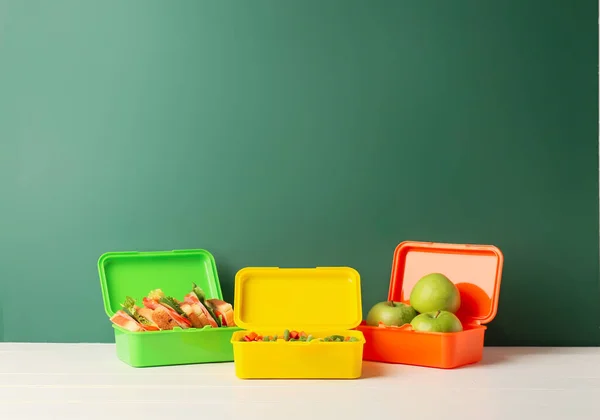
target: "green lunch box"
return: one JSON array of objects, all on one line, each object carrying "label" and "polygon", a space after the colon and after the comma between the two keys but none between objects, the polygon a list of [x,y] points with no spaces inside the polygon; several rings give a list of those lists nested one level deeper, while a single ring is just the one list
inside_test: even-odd
[{"label": "green lunch box", "polygon": [[[105,311],[110,318],[119,309],[127,296],[134,298],[139,306],[142,306],[142,298],[155,289],[161,289],[168,296],[181,299],[191,291],[194,283],[203,289],[208,299],[223,299],[214,257],[208,252],[200,249],[151,252],[111,252],[103,254],[98,261],[98,267]],[[212,328],[208,326],[201,329],[192,328],[186,329],[177,328],[172,330],[132,332],[113,324],[117,356],[122,361],[133,367],[145,367],[233,361],[232,336],[240,327],[228,327]]]}]

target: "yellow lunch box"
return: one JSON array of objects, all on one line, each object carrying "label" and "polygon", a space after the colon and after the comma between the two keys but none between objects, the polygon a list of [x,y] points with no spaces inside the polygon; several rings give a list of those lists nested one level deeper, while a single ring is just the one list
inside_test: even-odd
[{"label": "yellow lunch box", "polygon": [[[233,333],[232,340],[236,376],[243,379],[273,378],[286,379],[304,378],[323,379],[353,379],[361,377],[363,349],[365,341],[362,332],[354,330],[362,320],[360,276],[356,270],[348,267],[290,268],[265,267],[247,267],[236,273],[235,283],[234,314],[236,325],[243,330]],[[282,338],[286,329],[293,332],[303,332],[311,337],[313,341],[287,341]],[[252,332],[260,337],[277,335],[279,339],[275,341],[244,341]],[[322,340],[332,335],[340,335],[353,341],[334,342]]]}]

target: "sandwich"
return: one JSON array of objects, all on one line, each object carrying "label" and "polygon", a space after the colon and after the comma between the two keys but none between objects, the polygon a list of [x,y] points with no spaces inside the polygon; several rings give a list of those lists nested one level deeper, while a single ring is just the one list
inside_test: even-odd
[{"label": "sandwich", "polygon": [[147,309],[152,311],[151,316],[152,320],[156,323],[161,330],[171,330],[175,327],[179,327],[183,329],[191,328],[192,324],[190,320],[182,310],[178,301],[171,297],[166,296],[159,288],[150,292],[148,296],[143,298],[143,304]]},{"label": "sandwich", "polygon": [[185,295],[183,302],[165,295],[161,289],[152,290],[147,296],[142,299],[143,306],[137,306],[134,299],[127,297],[121,309],[110,318],[113,323],[127,330],[134,332],[147,331],[170,330],[178,327],[183,329],[194,328],[202,328],[209,326],[214,328],[235,326],[232,306],[228,303],[219,299],[207,299],[203,290],[194,283],[192,291]]},{"label": "sandwich", "polygon": [[113,323],[122,327],[123,328],[133,332],[144,331],[155,331],[160,330],[158,326],[153,320],[151,314],[141,312],[139,308],[135,304],[135,300],[130,297],[127,297],[122,305],[122,309],[118,310],[110,319]]},{"label": "sandwich", "polygon": [[193,290],[185,296],[183,305],[182,303],[182,310],[192,319],[198,324],[197,328],[201,328],[205,326],[220,327],[221,323],[210,306],[206,303],[204,291],[195,284],[193,284]]}]

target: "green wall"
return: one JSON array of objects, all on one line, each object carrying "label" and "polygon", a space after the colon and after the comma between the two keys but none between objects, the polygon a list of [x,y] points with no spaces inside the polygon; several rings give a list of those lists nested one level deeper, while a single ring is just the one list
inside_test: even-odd
[{"label": "green wall", "polygon": [[600,299],[598,229],[598,13],[596,1],[365,1],[351,0],[301,1],[265,0],[246,1],[0,0],[0,275],[1,339],[8,341],[112,341],[112,329],[103,311],[96,262],[104,251],[206,248],[216,257],[225,297],[232,298],[234,272],[247,265],[307,266],[351,265],[362,274],[364,310],[386,297],[393,250],[402,239],[495,244],[505,253],[505,266],[499,310],[485,337],[487,345],[600,345]]}]

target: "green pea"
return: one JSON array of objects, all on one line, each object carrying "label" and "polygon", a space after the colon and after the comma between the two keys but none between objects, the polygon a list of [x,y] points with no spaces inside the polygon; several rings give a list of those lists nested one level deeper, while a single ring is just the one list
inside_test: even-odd
[{"label": "green pea", "polygon": [[308,337],[306,339],[307,343],[308,342],[312,341],[313,338],[312,335],[308,335]]},{"label": "green pea", "polygon": [[275,335],[273,341],[277,341],[278,339],[278,335]]},{"label": "green pea", "polygon": [[264,338],[263,336],[263,341],[267,342],[271,340],[270,339],[269,336],[265,336]]},{"label": "green pea", "polygon": [[289,341],[290,339],[290,333],[288,329],[284,330],[284,339],[285,341]]},{"label": "green pea", "polygon": [[357,342],[359,341],[358,338],[354,337],[352,337],[348,340],[351,342]]}]

